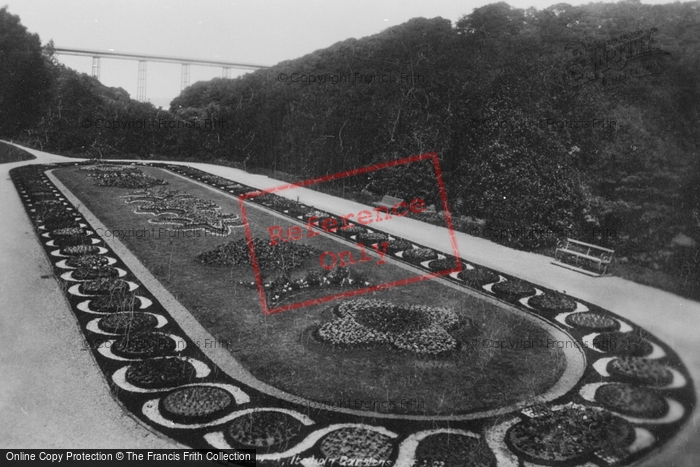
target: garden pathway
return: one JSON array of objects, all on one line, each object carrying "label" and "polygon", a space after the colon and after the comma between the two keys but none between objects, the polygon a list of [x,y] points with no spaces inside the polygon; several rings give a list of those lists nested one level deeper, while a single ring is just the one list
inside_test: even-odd
[{"label": "garden pathway", "polygon": [[[0,445],[30,447],[160,447],[165,443],[126,417],[110,397],[106,386],[87,353],[65,344],[80,339],[70,311],[64,303],[56,282],[39,278],[40,275],[51,275],[48,262],[42,257],[40,248],[7,173],[10,168],[28,163],[62,162],[73,160],[34,150],[26,149],[38,158],[33,161],[0,165],[3,176],[0,186],[0,194],[5,201],[0,206],[0,214],[9,228],[0,229],[0,344],[0,407],[5,422],[0,429]],[[700,330],[700,303],[616,277],[593,278],[552,264],[551,258],[511,249],[484,239],[457,232],[456,239],[462,258],[595,303],[642,326],[670,345],[682,357],[694,380],[700,401],[700,356],[698,338]],[[640,464],[649,467],[658,465],[695,466],[700,458],[700,412],[696,410],[684,430],[658,453]],[[394,218],[381,224],[381,229],[447,253],[453,251],[445,229],[405,218]],[[301,187],[278,193],[339,215],[359,212],[367,207]],[[187,163],[193,167],[261,189],[282,185],[280,181],[230,168],[198,163]],[[44,384],[45,378],[54,381],[51,385]]]}]

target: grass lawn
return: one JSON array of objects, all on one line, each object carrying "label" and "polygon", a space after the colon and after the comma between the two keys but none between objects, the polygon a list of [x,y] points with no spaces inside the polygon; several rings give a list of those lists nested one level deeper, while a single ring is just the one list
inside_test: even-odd
[{"label": "grass lawn", "polygon": [[[330,319],[333,302],[266,316],[262,314],[257,290],[238,285],[238,281],[254,281],[252,268],[244,264],[232,267],[202,265],[194,257],[224,243],[245,237],[244,227],[237,227],[229,237],[215,237],[200,230],[185,236],[148,222],[152,215],[133,213],[138,204],[127,204],[119,197],[135,190],[98,187],[77,168],[62,168],[53,173],[111,230],[154,229],[154,235],[143,237],[128,236],[120,239],[151,272],[198,320],[218,341],[215,345],[225,347],[257,378],[297,396],[322,402],[360,400],[365,404],[378,406],[383,400],[393,413],[438,414],[466,413],[497,408],[530,399],[550,388],[565,370],[565,357],[560,349],[543,348],[506,350],[480,345],[472,347],[472,340],[510,341],[552,339],[551,335],[543,328],[522,317],[520,312],[495,305],[432,280],[381,291],[364,296],[398,303],[448,307],[457,312],[461,325],[450,334],[461,344],[459,349],[443,357],[420,357],[384,347],[372,350],[338,350],[314,339],[311,330]],[[145,168],[144,173],[169,181],[167,188],[182,190],[197,197],[217,203],[223,212],[239,214],[238,199],[214,191],[159,169]],[[365,274],[371,282],[377,284],[417,275],[417,271],[409,271],[390,262],[377,266],[376,260],[352,266]],[[254,236],[269,240],[268,227],[277,225],[286,230],[294,223],[249,205],[247,212]],[[323,235],[299,240],[322,251],[352,251],[355,258],[361,257],[359,249]],[[300,292],[286,299],[288,303],[327,295],[347,289],[322,288]],[[319,255],[306,260],[303,270],[320,270]],[[407,400],[416,401],[410,405],[400,403]]]},{"label": "grass lawn", "polygon": [[27,152],[12,145],[0,141],[0,164],[5,163],[15,162],[35,159],[35,156]]}]

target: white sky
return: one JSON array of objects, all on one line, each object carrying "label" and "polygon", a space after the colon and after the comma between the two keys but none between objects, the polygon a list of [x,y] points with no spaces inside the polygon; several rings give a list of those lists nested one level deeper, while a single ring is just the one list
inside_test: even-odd
[{"label": "white sky", "polygon": [[[271,65],[283,60],[296,58],[350,37],[358,38],[374,34],[415,17],[443,17],[454,22],[477,7],[496,2],[492,0],[160,0],[4,0],[10,13],[17,15],[30,32],[39,34],[43,44],[52,38],[57,47],[115,51]],[[180,93],[180,65],[148,62],[147,97],[156,105],[167,107],[169,101]],[[135,99],[138,62],[101,58],[101,81],[108,86],[124,87]],[[58,56],[61,62],[81,72],[90,73],[92,64],[91,57]],[[223,75],[221,68],[190,67],[190,83]],[[508,0],[509,5],[519,8],[535,7],[539,10],[562,0]],[[671,0],[655,0],[642,3],[671,3]],[[571,0],[565,3],[578,5],[590,2]],[[232,77],[245,72],[232,70]]]}]

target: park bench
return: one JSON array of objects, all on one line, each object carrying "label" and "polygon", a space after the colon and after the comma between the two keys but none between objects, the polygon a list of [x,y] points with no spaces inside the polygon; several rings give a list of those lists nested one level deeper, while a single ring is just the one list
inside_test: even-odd
[{"label": "park bench", "polygon": [[372,203],[374,206],[383,207],[390,209],[399,204],[405,201],[402,199],[387,195],[385,195],[380,202],[376,202]]},{"label": "park bench", "polygon": [[555,252],[555,258],[560,264],[572,269],[587,273],[594,272],[590,269],[594,269],[599,277],[605,274],[614,254],[614,250],[583,242],[569,238],[561,242]]}]

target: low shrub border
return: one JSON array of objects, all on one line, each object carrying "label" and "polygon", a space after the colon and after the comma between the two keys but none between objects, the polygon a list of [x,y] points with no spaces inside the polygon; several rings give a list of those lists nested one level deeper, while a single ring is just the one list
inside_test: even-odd
[{"label": "low shrub border", "polygon": [[[220,371],[187,336],[151,294],[140,285],[136,301],[120,289],[114,302],[138,302],[138,309],[160,317],[157,332],[178,336],[187,346],[175,356],[150,357],[134,362],[111,359],[103,337],[89,330],[104,317],[94,310],[89,302],[101,300],[102,305],[111,304],[112,296],[93,298],[72,294],[66,286],[66,297],[85,334],[96,361],[109,380],[115,382],[114,396],[142,422],[167,436],[192,447],[223,447],[210,440],[223,439],[227,446],[262,448],[268,457],[261,460],[261,465],[279,465],[285,456],[280,453],[318,430],[338,424],[349,423],[354,427],[342,433],[335,428],[298,452],[299,456],[308,458],[336,452],[372,454],[392,462],[400,458],[415,459],[418,452],[424,460],[426,443],[414,437],[418,451],[406,451],[407,440],[416,433],[439,434],[435,420],[382,420],[380,426],[366,424],[367,417],[320,409],[311,418],[299,412],[300,406],[275,399]],[[604,309],[576,299],[577,309],[549,318],[569,327],[569,331],[587,357],[590,367],[573,390],[556,401],[557,406],[532,406],[506,417],[450,421],[448,427],[489,442],[477,444],[485,457],[517,456],[523,461],[549,462],[564,457],[558,465],[576,465],[590,461],[602,466],[626,465],[637,461],[668,441],[686,421],[695,402],[693,385],[686,369],[671,348],[646,332],[642,336],[662,352],[655,359],[615,355],[591,348],[584,341],[594,326],[627,333],[639,328]],[[74,208],[69,206],[55,215],[39,216],[33,206],[40,196],[53,192],[59,201],[65,201],[43,172],[56,167],[35,165],[12,170],[11,174],[30,218],[36,223],[38,235],[60,281],[70,258],[76,264],[100,264],[93,258],[104,256],[114,261],[112,266],[130,272],[106,244],[98,252],[74,250],[71,257],[51,243],[53,230],[79,228],[94,232]],[[602,383],[626,383],[633,388],[664,388],[664,394],[685,409],[664,423],[644,423],[625,421],[609,410],[633,410],[625,405],[632,396],[615,396],[599,391],[604,402],[597,401],[598,392],[589,389]],[[166,422],[157,417],[162,397],[188,387],[219,387],[229,392],[233,399],[246,395],[248,408],[259,407],[265,412],[247,412],[237,404],[227,404],[204,389],[192,392],[201,396],[192,407],[186,395],[173,396],[163,416]],[[210,424],[188,426],[184,429],[166,420],[201,415]],[[634,429],[646,430],[650,436],[643,439],[634,452],[628,451]],[[592,364],[602,359],[609,359],[607,367],[600,369]],[[645,415],[655,415],[663,411],[649,402],[652,409]],[[550,435],[563,442],[553,444],[543,440]],[[521,311],[532,312],[524,304],[514,303]],[[157,391],[145,392],[134,390],[133,386]],[[589,319],[572,319],[587,312]],[[463,280],[454,277],[454,283],[466,286]],[[568,446],[577,446],[572,458]],[[228,421],[216,422],[219,416],[228,417]],[[547,295],[555,292],[537,286]],[[562,422],[566,425],[565,431],[557,431]],[[359,442],[348,444],[348,435]],[[503,274],[509,282],[517,279]],[[558,416],[566,409],[566,417]],[[249,415],[260,413],[270,416]]]}]

